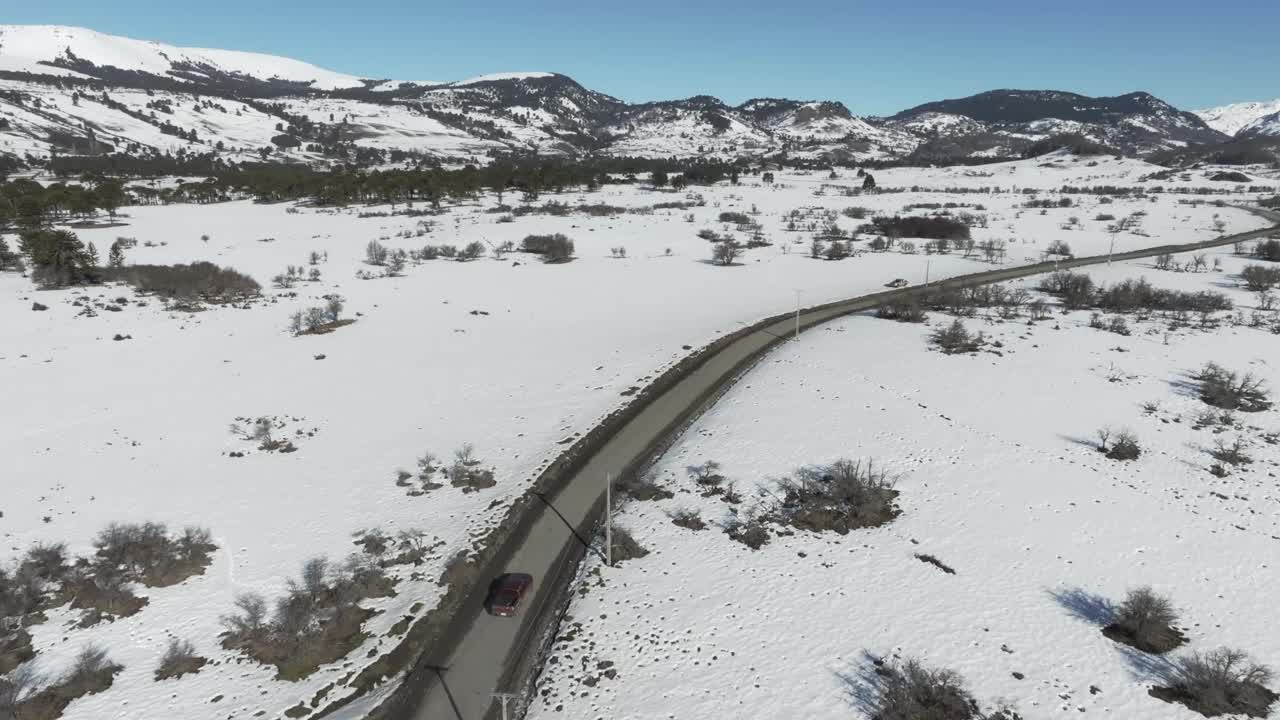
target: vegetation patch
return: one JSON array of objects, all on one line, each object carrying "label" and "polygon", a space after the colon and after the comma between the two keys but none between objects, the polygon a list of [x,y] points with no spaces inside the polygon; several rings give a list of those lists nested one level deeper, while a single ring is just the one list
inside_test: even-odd
[{"label": "vegetation patch", "polygon": [[1108,638],[1151,654],[1163,654],[1175,649],[1187,641],[1184,635],[1173,627],[1178,618],[1169,599],[1157,594],[1149,587],[1142,587],[1129,592],[1125,600],[1116,610],[1113,622],[1104,627],[1102,631]]},{"label": "vegetation patch", "polygon": [[629,560],[641,558],[649,554],[649,551],[638,543],[627,529],[614,525],[610,531],[611,541],[610,545],[612,562],[615,564]]},{"label": "vegetation patch", "polygon": [[970,227],[959,220],[943,216],[919,216],[893,217],[879,216],[871,219],[871,225],[874,231],[891,238],[913,237],[940,240],[964,240],[970,237]]},{"label": "vegetation patch", "polygon": [[632,499],[642,501],[663,500],[673,498],[675,494],[659,485],[650,476],[638,476],[633,474],[625,477],[616,486]]},{"label": "vegetation patch", "polygon": [[155,672],[155,680],[160,681],[172,678],[180,678],[184,675],[198,673],[209,660],[200,656],[196,652],[193,644],[188,641],[172,637],[165,654]]},{"label": "vegetation patch", "polygon": [[1132,431],[1125,429],[1114,431],[1109,428],[1101,428],[1096,433],[1099,440],[1097,450],[1110,459],[1124,461],[1134,460],[1140,457],[1142,451],[1136,436]]},{"label": "vegetation patch", "polygon": [[1227,411],[1259,412],[1271,409],[1272,403],[1269,391],[1262,379],[1250,373],[1241,374],[1227,370],[1214,363],[1209,363],[1194,375],[1194,379],[1199,382],[1198,392],[1200,399],[1207,404]]},{"label": "vegetation patch", "polygon": [[895,502],[899,492],[894,488],[895,479],[872,461],[840,459],[828,465],[802,468],[796,471],[793,478],[784,478],[779,481],[781,500],[769,515],[779,522],[796,528],[816,532],[833,531],[843,535],[854,529],[882,526],[901,514]]},{"label": "vegetation patch", "polygon": [[931,669],[913,658],[895,663],[876,661],[872,683],[875,696],[869,709],[872,720],[1021,720],[1011,709],[1001,708],[990,714],[984,714],[958,674],[948,669]]},{"label": "vegetation patch", "polygon": [[18,718],[22,720],[53,720],[60,717],[71,702],[87,695],[99,693],[111,687],[117,674],[123,670],[123,666],[110,661],[105,650],[94,646],[88,646],[81,651],[70,670],[57,681],[37,691],[33,689],[42,682],[34,673],[20,671],[6,679],[0,678],[0,716]]},{"label": "vegetation patch", "polygon": [[236,601],[237,612],[222,618],[225,629],[221,645],[226,649],[237,650],[256,661],[277,667],[277,679],[295,681],[308,677],[323,665],[337,661],[356,649],[367,637],[362,624],[375,613],[358,605],[362,599],[394,596],[394,583],[380,566],[369,558],[356,555],[337,568],[324,557],[313,558],[304,564],[300,580],[290,580],[287,593],[276,601],[274,610],[269,616],[266,600],[255,593],[242,594]]},{"label": "vegetation patch", "polygon": [[695,531],[705,530],[707,526],[700,513],[695,510],[683,509],[675,511],[671,515],[672,523],[680,527]]},{"label": "vegetation patch", "polygon": [[1151,688],[1150,695],[1172,703],[1179,703],[1207,717],[1230,715],[1263,718],[1269,715],[1271,707],[1280,697],[1265,686],[1274,678],[1270,668],[1252,661],[1244,652],[1227,647],[1204,653],[1194,653],[1176,660],[1167,686]]},{"label": "vegetation patch", "polygon": [[200,301],[214,303],[227,303],[244,301],[260,295],[261,286],[254,279],[231,268],[220,267],[210,262],[201,261],[186,265],[131,265],[106,269],[105,279],[123,282],[133,286],[140,293],[157,295],[171,300],[184,301]]},{"label": "vegetation patch", "polygon": [[475,457],[474,446],[468,443],[455,451],[455,460],[451,467],[444,472],[449,476],[451,486],[462,488],[465,493],[473,492],[495,486],[496,480],[492,469],[483,467],[481,461]]},{"label": "vegetation patch", "polygon": [[547,263],[564,263],[572,259],[575,251],[574,242],[560,232],[549,235],[530,235],[525,237],[520,247],[521,251],[542,256],[543,261]]}]

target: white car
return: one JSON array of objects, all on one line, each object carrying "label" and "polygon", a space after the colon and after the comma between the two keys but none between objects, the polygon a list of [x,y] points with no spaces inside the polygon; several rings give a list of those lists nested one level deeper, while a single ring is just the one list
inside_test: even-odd
[{"label": "white car", "polygon": [[899,278],[887,283],[886,283],[885,287],[892,288],[902,288],[908,286],[909,282],[905,279]]}]

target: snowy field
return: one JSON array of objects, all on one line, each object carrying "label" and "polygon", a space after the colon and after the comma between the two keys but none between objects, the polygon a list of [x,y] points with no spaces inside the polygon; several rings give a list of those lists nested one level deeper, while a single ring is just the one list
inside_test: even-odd
[{"label": "snowy field", "polygon": [[[1097,716],[1142,720],[1191,720],[1202,716],[1146,694],[1159,680],[1146,657],[1101,635],[1095,600],[1119,603],[1128,589],[1148,584],[1173,598],[1194,651],[1236,646],[1273,667],[1280,663],[1280,635],[1268,627],[1280,582],[1280,450],[1277,411],[1241,415],[1240,430],[1194,429],[1194,417],[1208,407],[1184,386],[1185,374],[1212,362],[1257,375],[1280,388],[1280,334],[1246,327],[1168,330],[1165,320],[1131,321],[1132,336],[1090,328],[1089,312],[1055,313],[1036,324],[979,315],[966,323],[1003,347],[973,355],[945,355],[928,347],[929,332],[952,318],[933,312],[927,325],[909,325],[862,315],[826,324],[771,354],[692,427],[649,474],[675,498],[624,504],[615,521],[651,553],[610,568],[591,557],[540,685],[530,718],[823,718],[863,717],[876,657],[910,657],[960,673],[985,710],[1007,701],[1026,719]],[[887,526],[840,535],[795,531],[753,551],[722,532],[732,512],[744,516],[773,500],[779,477],[841,458],[874,459],[897,475],[901,516]],[[1249,318],[1258,298],[1238,288],[1235,275],[1246,262],[1227,249],[1209,254],[1222,260],[1221,272],[1173,273],[1141,260],[1088,271],[1101,284],[1145,276],[1157,288],[1224,291]],[[744,500],[737,507],[704,495],[685,469],[715,459]],[[1145,452],[1131,464],[1107,459],[1093,447],[1095,429],[1132,428]],[[1209,472],[1213,442],[1243,436],[1254,461],[1219,479]],[[699,532],[672,524],[677,511],[698,511],[708,527]],[[953,576],[914,557],[930,554],[956,571]]]},{"label": "snowy field", "polygon": [[[808,220],[853,206],[891,215],[914,203],[981,203],[988,222],[973,237],[1009,241],[1008,264],[1037,260],[1051,241],[1064,240],[1080,255],[1209,238],[1265,225],[1237,208],[1179,204],[1198,196],[1169,194],[1102,204],[1096,195],[1074,195],[1076,208],[1024,209],[1026,187],[1056,201],[1060,186],[1132,185],[1158,168],[1137,161],[1059,157],[976,168],[902,169],[875,173],[880,186],[918,191],[845,197],[861,178],[780,173],[772,186],[757,178],[677,194],[627,186],[539,199],[645,208],[660,202],[705,200],[702,206],[604,217],[531,215],[500,223],[493,196],[431,217],[359,217],[406,208],[331,209],[249,204],[124,208],[124,226],[76,231],[103,254],[117,236],[135,238],[129,263],[216,262],[257,277],[266,297],[249,307],[180,312],[120,285],[41,292],[13,272],[0,275],[0,375],[7,411],[0,415],[0,453],[7,459],[0,522],[0,561],[11,562],[37,541],[66,542],[76,555],[89,555],[93,536],[111,521],[208,526],[219,548],[205,574],[165,589],[135,588],[150,604],[133,617],[73,630],[80,613],[63,607],[33,629],[37,669],[55,676],[86,643],[99,643],[125,668],[110,690],[72,703],[67,718],[272,717],[334,683],[337,699],[351,674],[393,646],[392,627],[433,607],[446,558],[471,546],[569,440],[624,402],[632,389],[715,336],[801,303],[814,304],[870,292],[899,277],[913,282],[990,268],[977,256],[866,252],[838,262],[810,259]],[[1109,649],[1045,598],[1071,583],[1111,595],[1140,580],[1171,588],[1206,635],[1274,654],[1275,646],[1215,618],[1263,601],[1275,511],[1260,488],[1247,501],[1197,500],[1202,471],[1152,457],[1120,472],[1059,435],[1088,437],[1099,424],[1146,426],[1134,403],[1166,397],[1171,412],[1191,406],[1164,385],[1173,366],[1189,370],[1211,356],[1237,367],[1267,355],[1272,337],[1241,330],[1246,346],[1219,334],[1190,334],[1168,347],[1135,335],[1132,353],[1110,356],[1116,337],[1087,329],[1007,326],[1008,357],[944,358],[920,350],[922,329],[859,317],[809,334],[800,347],[784,351],[722,403],[663,466],[676,469],[696,455],[716,455],[744,482],[843,454],[874,455],[901,465],[906,514],[887,529],[841,540],[788,538],[753,556],[715,532],[675,539],[656,505],[627,511],[654,556],[606,573],[611,591],[586,598],[614,609],[650,603],[675,624],[624,614],[651,632],[691,629],[711,648],[732,648],[763,680],[733,664],[650,664],[623,642],[624,625],[594,630],[626,678],[580,702],[609,704],[611,717],[682,716],[732,680],[751,709],[796,689],[820,716],[842,707],[835,674],[860,647],[880,651],[899,646],[958,666],[985,699],[1001,693],[1044,704],[1059,691],[1047,669],[1072,661],[1071,704],[1125,703],[1148,717],[1166,717],[1121,683]],[[346,659],[293,684],[219,646],[220,618],[242,591],[278,596],[308,557],[341,559],[358,550],[351,534],[369,528],[422,530],[433,550],[423,567],[395,569],[396,596],[365,603],[380,612],[364,626],[369,638]],[[577,260],[549,266],[521,253],[463,263],[439,260],[409,265],[400,277],[357,280],[371,239],[393,248],[503,241],[561,231],[576,242]],[[466,442],[496,474],[497,486],[470,494],[448,486],[412,498],[394,480],[427,450],[447,460]],[[735,267],[715,267],[698,229],[746,235],[717,219],[725,210],[751,214],[772,246],[748,250]],[[327,335],[292,337],[287,318],[340,292],[355,323]],[[227,430],[232,421],[266,415],[281,418],[298,451],[266,454]],[[196,675],[156,683],[151,675],[171,635],[189,639],[212,663]],[[980,669],[991,656],[965,653],[998,637],[1036,680],[1036,692]],[[735,568],[741,591],[723,605],[705,572],[673,555],[687,548]],[[1065,403],[1053,388],[1088,390],[1112,361],[1145,378]],[[1125,504],[1185,520],[1183,539],[1171,545],[1168,523],[1114,525]],[[839,612],[841,633],[814,624],[803,644],[794,638],[796,598],[810,594],[805,613]],[[962,569],[952,578],[900,556],[910,537]],[[275,290],[269,278],[322,253],[319,280]],[[919,587],[954,610],[870,594],[886,587]],[[1083,675],[1109,667],[1105,695],[1079,697]],[[674,689],[664,713],[639,714],[638,699]],[[1148,184],[1236,189],[1197,174]],[[1110,235],[1098,213],[1127,217],[1142,211],[1130,231]],[[1189,567],[1212,544],[1241,561]],[[1031,638],[1045,638],[1062,654],[1034,655]],[[963,195],[946,189],[985,187],[1011,192]],[[1256,197],[1243,190],[1215,198],[1240,204]],[[927,486],[961,499],[941,508]],[[1194,457],[1179,435],[1169,458]],[[807,208],[797,230],[788,230],[788,212]],[[936,632],[946,647],[909,645]],[[874,581],[833,584],[833,578],[864,574]],[[959,630],[928,619],[966,617]],[[1041,534],[1016,544],[1008,539],[1033,527]],[[1084,515],[1096,497],[1110,514]],[[895,367],[882,378],[876,366],[892,356]],[[869,602],[904,613],[863,612]],[[1219,581],[1234,591],[1212,601]],[[808,549],[799,565],[788,545]],[[864,221],[837,217],[845,231]],[[1235,517],[1250,502],[1259,516]]]}]

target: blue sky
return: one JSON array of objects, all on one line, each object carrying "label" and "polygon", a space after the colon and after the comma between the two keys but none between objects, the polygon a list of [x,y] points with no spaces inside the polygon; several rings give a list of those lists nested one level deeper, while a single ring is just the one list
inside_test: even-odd
[{"label": "blue sky", "polygon": [[633,102],[710,93],[732,103],[759,96],[841,100],[857,114],[889,114],[929,100],[959,97],[994,88],[1059,89],[1103,96],[1144,89],[1185,109],[1280,97],[1280,3],[1273,0],[1215,3],[1180,0],[1076,0],[1049,4],[1041,0],[863,2],[855,0],[701,2],[697,0],[518,2],[511,1],[369,0],[354,2],[275,0],[159,1],[58,0],[50,3],[20,3],[0,14],[0,22],[80,25],[110,33],[177,44],[274,53],[361,76],[445,81],[498,70],[546,70],[568,74],[586,86]]}]

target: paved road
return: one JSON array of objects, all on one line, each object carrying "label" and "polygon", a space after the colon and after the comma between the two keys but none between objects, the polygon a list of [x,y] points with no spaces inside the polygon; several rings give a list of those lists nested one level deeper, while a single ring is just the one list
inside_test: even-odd
[{"label": "paved road", "polygon": [[[435,672],[415,680],[430,682],[422,702],[408,718],[416,720],[479,720],[496,716],[495,690],[519,690],[499,685],[508,681],[508,663],[519,660],[537,634],[534,630],[557,609],[548,599],[555,595],[554,582],[568,582],[573,572],[563,572],[567,546],[582,541],[571,528],[586,527],[602,501],[605,474],[614,474],[640,461],[681,416],[727,387],[768,348],[795,332],[793,317],[765,323],[722,350],[665,393],[661,395],[603,446],[549,503],[531,506],[540,514],[527,537],[503,568],[491,568],[491,576],[506,572],[529,572],[535,577],[534,593],[517,618],[494,618],[474,607],[455,620],[465,626],[459,643]],[[801,311],[800,323],[802,330],[851,313],[871,309],[919,289],[909,288],[864,296]],[[1056,265],[1046,262],[1039,265],[1006,268],[938,281],[935,286],[962,286],[991,283],[1052,271]],[[1280,226],[1205,242],[1157,247],[1113,255],[1118,261],[1229,244],[1236,241],[1255,239],[1278,230]],[[1066,260],[1056,266],[1064,269],[1108,262],[1106,256]]]}]

